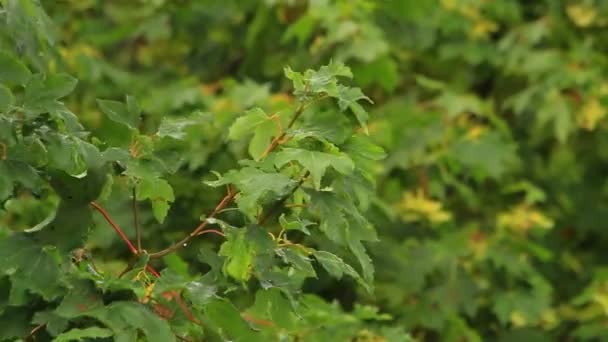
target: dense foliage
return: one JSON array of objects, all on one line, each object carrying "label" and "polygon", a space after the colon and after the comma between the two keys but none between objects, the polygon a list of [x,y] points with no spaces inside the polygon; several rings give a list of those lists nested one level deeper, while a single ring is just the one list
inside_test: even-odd
[{"label": "dense foliage", "polygon": [[608,216],[608,188],[601,171],[608,161],[605,114],[608,105],[607,48],[608,3],[598,0],[401,0],[395,1],[351,0],[70,0],[62,1],[0,0],[0,340],[235,341],[538,341],[606,339],[608,328],[608,270],[604,251],[608,238],[601,225]]}]

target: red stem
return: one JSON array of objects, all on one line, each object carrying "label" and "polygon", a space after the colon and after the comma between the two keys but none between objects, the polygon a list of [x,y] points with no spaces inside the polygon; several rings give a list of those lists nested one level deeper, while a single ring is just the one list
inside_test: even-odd
[{"label": "red stem", "polygon": [[106,220],[113,228],[119,235],[122,239],[128,246],[132,253],[137,255],[138,254],[138,250],[137,249],[131,242],[122,229],[118,226],[101,206],[94,201],[93,200],[90,204],[99,212],[103,215]]},{"label": "red stem", "polygon": [[225,234],[222,232],[218,230],[212,229],[208,229],[201,231],[196,235],[203,235],[208,233],[212,233],[220,236],[225,237]]},{"label": "red stem", "polygon": [[[139,253],[136,247],[132,243],[121,228],[117,225],[104,209],[97,203],[93,200],[90,204],[99,212],[100,212],[105,219],[114,229],[118,233],[122,240],[126,243],[130,250],[133,254],[138,255]],[[157,278],[160,278],[160,274],[150,265],[146,265],[146,270]]]}]

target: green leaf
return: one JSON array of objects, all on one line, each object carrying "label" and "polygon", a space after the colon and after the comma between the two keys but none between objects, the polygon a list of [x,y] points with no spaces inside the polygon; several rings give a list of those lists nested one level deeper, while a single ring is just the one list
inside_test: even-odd
[{"label": "green leaf", "polygon": [[0,173],[3,177],[0,177],[0,201],[3,201],[12,194],[15,184],[19,184],[25,188],[37,192],[43,184],[43,181],[34,168],[25,163],[8,160],[0,160]]},{"label": "green leaf", "polygon": [[146,336],[146,341],[153,342],[175,342],[175,337],[167,321],[162,319],[145,306],[135,302],[128,302],[118,301],[111,304],[104,308],[96,310],[87,314],[87,315],[98,319],[115,332],[127,330],[126,328],[131,327],[141,331]]},{"label": "green leaf", "polygon": [[226,257],[224,264],[224,272],[233,278],[240,281],[245,281],[249,279],[253,273],[254,267],[259,261],[273,255],[276,243],[270,236],[264,228],[256,225],[250,225],[245,228],[233,228],[225,229],[226,240],[222,245],[218,254]]},{"label": "green leaf", "polygon": [[47,332],[52,336],[56,336],[67,329],[69,324],[69,320],[60,316],[53,311],[49,310],[47,311],[40,311],[35,314],[31,322],[35,324],[44,324]]},{"label": "green leaf", "polygon": [[82,329],[76,328],[70,330],[55,337],[53,341],[57,342],[78,341],[86,340],[94,338],[104,338],[113,336],[113,332],[108,329],[96,327],[91,327]]},{"label": "green leaf", "polygon": [[342,148],[343,152],[351,156],[356,161],[362,158],[370,160],[377,161],[384,159],[387,155],[383,148],[371,142],[369,138],[365,136],[358,135],[354,135],[350,137]]},{"label": "green leaf", "polygon": [[335,154],[323,152],[294,148],[284,148],[275,155],[275,165],[280,168],[291,161],[296,161],[309,171],[316,189],[319,189],[321,185],[321,181],[328,167],[330,166],[340,173],[347,175],[353,172],[354,167],[354,163],[346,154],[340,153]]},{"label": "green leaf", "polygon": [[0,341],[18,341],[18,338],[25,336],[31,331],[31,324],[29,323],[31,315],[31,310],[26,307],[17,307],[9,306],[0,311]]},{"label": "green leaf", "polygon": [[200,125],[201,123],[210,121],[213,118],[207,113],[203,113],[198,111],[188,116],[184,117],[163,117],[157,133],[158,137],[169,137],[178,140],[182,140],[187,137],[186,129],[193,126]]},{"label": "green leaf", "polygon": [[306,220],[301,220],[297,219],[293,221],[288,221],[284,214],[282,214],[279,218],[279,222],[281,226],[282,229],[287,230],[297,230],[302,232],[307,235],[311,234],[307,227],[311,225],[314,225],[316,223]]},{"label": "green leaf", "polygon": [[375,59],[373,62],[359,65],[354,71],[355,79],[358,83],[365,87],[373,83],[379,84],[386,91],[390,93],[394,91],[394,90],[401,80],[398,68],[398,63],[388,56]]},{"label": "green leaf", "polygon": [[25,87],[24,99],[23,100],[26,111],[33,115],[46,112],[56,108],[56,101],[70,94],[77,85],[77,79],[65,73],[59,73],[45,76],[40,74],[37,74],[31,77]]},{"label": "green leaf", "polygon": [[309,277],[316,277],[316,273],[313,268],[311,264],[311,259],[300,249],[293,246],[287,246],[276,250],[276,254],[282,258],[284,262],[293,266],[295,270],[301,272],[304,276]]},{"label": "green leaf", "polygon": [[259,341],[259,337],[251,329],[245,320],[241,316],[238,310],[230,303],[225,300],[218,300],[220,299],[209,302],[204,308],[204,313],[206,318],[210,321],[213,328],[217,329],[220,334],[229,340],[238,341]]},{"label": "green leaf", "polygon": [[294,93],[301,101],[308,100],[309,96],[313,94],[318,95],[326,94],[332,97],[336,97],[338,93],[338,81],[337,77],[343,77],[352,78],[352,71],[342,63],[330,61],[329,65],[323,66],[317,71],[309,69],[302,73],[293,71],[291,68],[287,67],[284,70],[285,76],[293,82],[294,89]]},{"label": "green leaf", "polygon": [[356,271],[353,267],[344,262],[341,258],[331,253],[324,251],[314,251],[313,254],[317,260],[329,274],[337,279],[341,279],[345,274],[355,279],[369,291],[371,289],[370,285],[366,283]]},{"label": "green leaf", "polygon": [[63,293],[60,280],[61,274],[58,263],[46,250],[32,240],[20,234],[15,234],[7,238],[0,239],[0,274],[9,276],[12,284],[13,290],[26,290],[39,295],[46,300],[51,301]]},{"label": "green leaf", "polygon": [[369,97],[365,96],[359,88],[355,88],[338,85],[337,94],[331,96],[338,99],[338,104],[339,108],[343,111],[349,108],[353,113],[361,126],[367,134],[367,121],[369,117],[367,111],[357,102],[363,99],[373,104],[373,102]]},{"label": "green leaf", "polygon": [[11,56],[5,52],[0,52],[0,82],[10,84],[21,85],[25,85],[29,79],[31,75],[30,71],[23,63],[16,59]]},{"label": "green leaf", "polygon": [[7,0],[2,2],[3,6],[5,22],[3,29],[10,37],[9,41],[17,47],[19,51],[27,61],[34,65],[38,70],[48,70],[56,54],[52,47],[57,39],[55,36],[56,30],[51,20],[38,1]]},{"label": "green leaf", "polygon": [[251,245],[246,238],[246,229],[239,229],[236,233],[227,234],[227,241],[223,243],[218,254],[227,257],[224,268],[225,272],[230,276],[239,281],[245,281],[249,279],[251,275],[254,256],[254,251]]},{"label": "green leaf", "polygon": [[138,200],[150,199],[155,217],[159,223],[163,223],[170,207],[170,203],[175,200],[173,189],[167,181],[161,178],[144,178],[139,181],[136,188]]},{"label": "green leaf", "polygon": [[87,235],[92,224],[92,214],[88,203],[83,203],[62,201],[52,221],[45,227],[35,234],[46,243],[52,245],[65,254],[76,248],[81,247],[85,244]]},{"label": "green leaf", "polygon": [[5,86],[1,84],[0,85],[0,112],[6,112],[14,105],[15,99],[10,89]]},{"label": "green leaf", "polygon": [[248,110],[245,114],[237,119],[230,127],[228,136],[230,139],[237,140],[245,137],[251,134],[255,128],[261,124],[271,120],[271,118],[260,108],[253,108],[255,109]]},{"label": "green leaf", "polygon": [[62,199],[64,201],[76,206],[80,205],[87,206],[92,201],[97,199],[100,195],[107,180],[107,176],[109,171],[105,164],[100,167],[94,167],[87,169],[85,177],[76,177],[65,172],[61,171],[52,171],[48,173],[51,177],[50,183],[53,188]]},{"label": "green leaf", "polygon": [[488,177],[498,179],[511,169],[518,165],[518,158],[515,144],[501,137],[498,132],[489,132],[474,140],[466,139],[461,139],[450,146],[449,155],[460,163],[480,179]]},{"label": "green leaf", "polygon": [[238,188],[240,192],[236,201],[242,211],[252,217],[257,213],[257,208],[264,203],[265,195],[273,195],[273,199],[277,199],[285,192],[295,185],[294,181],[284,174],[271,172],[265,172],[259,169],[252,167],[245,167],[239,170],[231,170],[216,181],[206,182],[206,184],[216,187],[229,184],[233,184]]},{"label": "green leaf", "polygon": [[342,246],[349,248],[357,258],[361,266],[365,281],[371,283],[373,279],[373,266],[370,259],[360,241],[377,241],[376,231],[369,221],[365,218],[354,204],[352,198],[334,193],[322,191],[320,192],[309,191],[311,198],[310,205],[313,212],[317,213],[321,217],[320,228],[328,237],[331,240]]},{"label": "green leaf", "polygon": [[267,148],[270,144],[273,137],[279,134],[279,128],[276,122],[261,109],[259,108],[254,108],[254,109],[247,111],[244,116],[239,117],[230,128],[228,137],[233,140],[237,140],[253,134],[253,137],[249,145],[249,153],[255,160],[259,160]]},{"label": "green leaf", "polygon": [[271,288],[269,289],[261,289],[256,292],[254,305],[247,312],[258,319],[265,319],[271,322],[275,325],[274,328],[289,330],[295,329],[300,319],[294,311],[292,304],[282,293],[278,288]]},{"label": "green leaf", "polygon": [[139,115],[140,115],[139,108],[128,96],[126,100],[130,102],[126,104],[118,101],[108,100],[104,100],[98,99],[97,103],[102,112],[107,115],[109,119],[113,121],[124,125],[132,129],[137,130],[140,118]]}]

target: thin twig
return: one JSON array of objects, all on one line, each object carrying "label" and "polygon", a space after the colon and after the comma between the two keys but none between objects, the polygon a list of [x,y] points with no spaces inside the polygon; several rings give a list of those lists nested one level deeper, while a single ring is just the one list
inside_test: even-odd
[{"label": "thin twig", "polygon": [[[103,208],[99,204],[94,201],[90,203],[98,212],[100,212],[106,220],[114,229],[118,233],[121,238],[127,245],[132,253],[136,255],[140,254],[133,244],[128,238],[122,229],[117,225]],[[146,265],[146,270],[157,278],[160,278],[160,274],[150,265]]]},{"label": "thin twig", "polygon": [[139,225],[137,200],[136,193],[136,189],[137,188],[133,187],[132,194],[132,209],[133,215],[134,227],[136,234],[137,251],[140,253],[142,252],[141,233],[141,229]]},{"label": "thin twig", "polygon": [[28,335],[23,338],[23,340],[27,341],[31,340],[33,341],[35,340],[34,336],[40,329],[44,328],[47,324],[47,322],[40,324],[35,327],[30,331]]},{"label": "thin twig", "polygon": [[150,253],[150,258],[159,258],[168,254],[182,247],[188,243],[192,238],[202,233],[209,222],[208,219],[213,218],[231,202],[237,194],[238,192],[229,189],[228,194],[226,194],[214,209],[212,213],[204,220],[187,236],[178,242],[167,248],[161,251],[154,253]]},{"label": "thin twig", "polygon": [[[129,248],[133,254],[138,255],[140,254],[138,249],[135,248],[124,232],[112,219],[107,213],[100,205],[93,201],[90,203],[97,211],[101,213],[106,220],[115,230],[129,247]],[[182,299],[181,294],[174,290],[169,291],[173,299],[175,299],[179,307],[189,320],[197,324],[201,323],[196,319],[192,313],[185,304]],[[147,264],[145,267],[146,271],[152,274],[156,278],[160,278],[161,276],[159,272],[155,270],[152,266]],[[32,335],[35,331],[29,334]],[[202,233],[200,230],[198,233]]]},{"label": "thin twig", "polygon": [[218,230],[212,229],[207,229],[198,233],[197,235],[202,235],[210,233],[215,234],[220,236],[225,237],[225,234],[222,232]]}]

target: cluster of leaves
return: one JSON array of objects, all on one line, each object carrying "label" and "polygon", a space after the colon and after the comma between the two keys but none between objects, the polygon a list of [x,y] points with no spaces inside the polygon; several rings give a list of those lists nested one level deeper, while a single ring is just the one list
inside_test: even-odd
[{"label": "cluster of leaves", "polygon": [[127,340],[161,338],[256,340],[407,340],[404,330],[419,340],[590,340],[604,338],[608,315],[607,277],[602,249],[608,238],[602,228],[607,187],[603,175],[608,86],[603,29],[608,23],[608,4],[599,0],[488,1],[484,0],[325,0],[40,1],[0,0],[0,276],[0,339],[53,337],[59,340],[120,337]]}]

